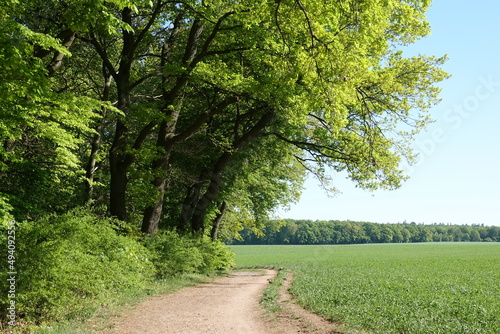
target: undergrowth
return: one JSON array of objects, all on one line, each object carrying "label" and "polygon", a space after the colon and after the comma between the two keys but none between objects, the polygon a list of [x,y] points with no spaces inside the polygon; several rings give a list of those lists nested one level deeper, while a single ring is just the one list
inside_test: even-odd
[{"label": "undergrowth", "polygon": [[[15,222],[15,254],[8,254],[8,237],[13,225],[5,221],[0,226],[1,291],[0,300],[0,333],[56,333],[61,324],[80,323],[116,305],[125,304],[149,295],[166,292],[175,288],[199,282],[203,277],[229,268],[233,263],[233,253],[221,243],[197,236],[183,236],[173,232],[162,232],[152,238],[128,233],[125,223],[97,215],[85,209],[78,209],[62,215],[49,215],[35,221]],[[13,287],[7,280],[10,270],[9,265],[13,265],[16,274],[14,299],[9,291]],[[15,327],[8,323],[7,311],[13,300],[15,304]],[[8,263],[8,255],[15,255],[14,260]],[[60,333],[71,333],[66,328]]]}]

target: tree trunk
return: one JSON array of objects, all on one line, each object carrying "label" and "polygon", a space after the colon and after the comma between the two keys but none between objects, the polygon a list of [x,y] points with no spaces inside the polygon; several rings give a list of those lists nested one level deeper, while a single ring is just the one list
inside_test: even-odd
[{"label": "tree trunk", "polygon": [[[86,169],[86,180],[85,184],[86,188],[86,203],[92,202],[93,198],[93,189],[94,176],[97,169],[97,155],[98,157],[101,141],[101,139],[104,127],[104,122],[101,120],[92,139],[91,146],[91,150],[88,161]],[[103,65],[103,75],[105,79],[104,82],[103,93],[101,99],[103,101],[108,101],[112,77]],[[104,118],[107,112],[107,108],[102,108],[101,116]]]},{"label": "tree trunk", "polygon": [[150,235],[152,235],[157,232],[162,213],[164,200],[164,195],[166,187],[167,181],[166,177],[162,175],[162,177],[155,179],[154,184],[156,184],[156,188],[161,190],[154,204],[146,208],[144,213],[141,231]]},{"label": "tree trunk", "polygon": [[[159,195],[156,203],[152,206],[146,208],[143,221],[143,231],[156,231],[154,227],[149,228],[145,225],[158,226],[158,222],[161,217],[161,212],[153,214],[157,210],[161,210],[163,205],[165,186],[169,184],[165,181],[168,176],[168,161],[170,157],[170,153],[177,142],[184,140],[201,128],[209,117],[222,112],[228,106],[237,102],[238,98],[233,96],[225,99],[206,112],[201,114],[190,126],[180,133],[175,134],[177,122],[180,110],[170,111],[170,122],[163,122],[160,127],[157,144],[156,146],[164,149],[164,156],[156,162],[153,163],[152,170],[158,172],[162,173],[163,183],[159,179],[152,182]],[[188,222],[192,215],[192,211],[181,217],[181,226],[186,227]],[[175,96],[170,95],[166,101],[167,106],[171,105]],[[198,188],[198,194],[195,199],[198,200],[199,192]],[[186,212],[183,208],[183,214]],[[193,203],[192,207],[195,207]]]},{"label": "tree trunk", "polygon": [[126,220],[127,216],[126,201],[126,192],[128,184],[128,179],[127,172],[134,159],[133,155],[125,153],[127,145],[128,129],[121,121],[117,121],[115,132],[115,135],[109,155],[110,167],[110,215],[122,220]]},{"label": "tree trunk", "polygon": [[273,111],[268,111],[261,117],[257,123],[240,138],[233,143],[233,151],[223,153],[215,165],[211,173],[210,182],[206,191],[196,205],[191,220],[191,226],[194,232],[202,232],[205,227],[204,222],[206,211],[211,203],[216,199],[221,187],[221,176],[224,170],[227,166],[236,152],[240,149],[244,147],[253,140],[258,137],[260,133],[270,122],[274,115]]},{"label": "tree trunk", "polygon": [[208,207],[216,198],[220,190],[221,182],[221,175],[223,171],[230,161],[234,154],[230,152],[225,152],[219,159],[211,173],[210,182],[206,191],[202,197],[198,201],[195,205],[192,211],[193,213],[191,219],[191,227],[192,231],[197,232],[203,232],[205,227],[204,222],[206,211]]},{"label": "tree trunk", "polygon": [[183,231],[187,231],[190,220],[193,214],[195,204],[199,199],[201,191],[201,187],[202,183],[198,182],[189,188],[186,196],[183,203],[182,208],[180,220],[178,227],[179,230]]},{"label": "tree trunk", "polygon": [[211,239],[212,241],[216,241],[217,239],[221,221],[227,209],[227,202],[224,201],[219,207],[219,212],[214,220],[211,232]]},{"label": "tree trunk", "polygon": [[161,157],[153,161],[152,168],[153,173],[158,172],[162,173],[151,182],[157,195],[154,204],[147,207],[144,212],[141,231],[151,235],[155,234],[158,228],[162,213],[164,197],[169,175],[168,166],[168,162],[170,157],[171,147],[167,143],[167,137],[173,133],[178,116],[178,112],[172,112],[173,121],[169,122],[163,121],[160,126],[156,147],[163,147],[165,151]]},{"label": "tree trunk", "polygon": [[[154,161],[152,167],[153,171],[161,170],[163,174],[153,179],[152,184],[157,194],[154,204],[147,207],[144,212],[141,230],[143,232],[152,235],[156,233],[158,228],[162,213],[164,200],[165,191],[168,182],[167,177],[168,179],[167,169],[170,152],[166,152],[162,157]],[[161,127],[159,136],[165,136],[165,132],[168,127],[164,121]],[[162,141],[160,137],[159,141]]]},{"label": "tree trunk", "polygon": [[[152,121],[141,130],[134,143],[129,143],[129,130],[122,119],[116,122],[116,127],[112,146],[109,152],[110,170],[110,214],[121,220],[125,220],[127,216],[126,203],[126,192],[128,183],[127,170],[131,166],[135,159],[134,154],[130,153],[130,147],[134,150],[139,150],[143,142],[152,130],[157,125],[156,121]],[[130,98],[131,90],[135,87],[131,82],[131,69],[134,59],[137,47],[144,38],[149,30],[164,4],[159,0],[144,29],[136,34],[134,30],[122,29],[122,45],[118,70],[115,70],[113,63],[108,57],[105,47],[94,37],[88,41],[94,47],[101,58],[107,70],[111,75],[115,81],[117,90],[117,108],[127,115],[131,103]],[[133,26],[133,9],[126,7],[121,10],[121,20],[129,26]],[[57,62],[58,59],[53,59]]]},{"label": "tree trunk", "polygon": [[[129,131],[126,125],[120,119],[116,123],[115,133],[111,149],[109,154],[110,166],[110,214],[118,219],[123,220],[127,219],[126,200],[126,193],[128,182],[127,171],[133,161],[133,156],[127,152],[127,147]],[[132,60],[134,52],[134,36],[132,32],[125,29],[123,32],[123,45],[121,53],[119,68],[115,75],[115,80],[117,88],[117,108],[126,114],[130,105],[130,75]],[[122,10],[122,21],[128,24],[132,24],[132,11],[129,7]]]},{"label": "tree trunk", "polygon": [[[162,213],[164,197],[167,184],[169,159],[172,148],[176,141],[171,139],[175,136],[176,127],[180,112],[180,109],[172,110],[171,107],[181,94],[181,89],[187,84],[188,76],[184,75],[179,78],[173,88],[169,91],[164,90],[163,93],[165,112],[169,117],[169,122],[164,121],[160,124],[156,146],[164,149],[163,156],[153,162],[152,167],[153,173],[160,172],[161,176],[157,177],[152,183],[157,194],[156,200],[154,204],[147,207],[144,212],[141,230],[151,235],[157,232]],[[197,50],[203,28],[199,19],[195,19],[191,28],[189,37],[184,54],[183,63],[187,65],[193,60],[197,53]],[[161,68],[166,65],[173,42],[176,38],[182,15],[178,15],[174,23],[174,29],[169,39],[165,41],[162,49]],[[164,88],[165,87],[166,77],[162,78]]]}]

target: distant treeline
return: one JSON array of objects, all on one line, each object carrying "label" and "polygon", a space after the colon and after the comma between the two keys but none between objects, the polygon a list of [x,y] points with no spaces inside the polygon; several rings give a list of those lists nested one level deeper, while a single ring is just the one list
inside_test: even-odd
[{"label": "distant treeline", "polygon": [[249,229],[243,230],[240,234],[244,240],[232,240],[227,243],[236,244],[348,244],[381,243],[434,242],[458,242],[469,241],[500,242],[500,227],[496,226],[472,225],[458,225],[436,224],[430,225],[411,223],[389,224],[382,224],[366,222],[342,221],[281,220],[265,222],[264,235],[257,235]]}]

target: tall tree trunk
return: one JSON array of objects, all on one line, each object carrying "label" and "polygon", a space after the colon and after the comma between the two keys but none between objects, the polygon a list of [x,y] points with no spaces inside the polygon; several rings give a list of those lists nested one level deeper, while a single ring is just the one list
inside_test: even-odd
[{"label": "tall tree trunk", "polygon": [[190,220],[193,214],[195,204],[199,199],[199,195],[200,197],[202,182],[198,182],[192,186],[188,189],[187,194],[183,202],[180,220],[178,227],[179,230],[183,231],[187,231],[189,226]]},{"label": "tall tree trunk", "polygon": [[[85,182],[86,190],[86,203],[91,203],[93,199],[93,195],[94,187],[93,189],[94,176],[97,169],[97,155],[98,157],[104,126],[104,122],[105,121],[101,120],[92,139],[91,146],[91,150],[86,168],[86,178]],[[103,93],[101,99],[103,101],[109,101],[109,96],[112,77],[103,64],[103,70],[104,82]],[[101,115],[104,118],[107,112],[107,109],[103,107]]]},{"label": "tall tree trunk", "polygon": [[[110,169],[110,215],[124,221],[127,217],[126,202],[126,193],[128,182],[127,172],[134,159],[133,155],[126,152],[129,132],[128,128],[120,119],[116,123],[114,139],[109,153]],[[129,93],[127,80],[120,75],[117,83],[118,89],[118,108],[126,114],[129,104]]]},{"label": "tall tree trunk", "polygon": [[[153,171],[162,171],[161,175],[155,178],[152,182],[153,187],[156,192],[156,198],[154,204],[147,207],[144,212],[141,230],[143,232],[152,235],[156,233],[157,231],[162,214],[165,192],[168,181],[168,176],[167,171],[170,152],[166,152],[162,157],[153,162]],[[165,134],[166,128],[164,127],[165,130],[160,131],[160,136]]]},{"label": "tall tree trunk", "polygon": [[[126,193],[128,182],[127,171],[133,161],[133,156],[127,152],[127,148],[129,133],[128,127],[119,119],[116,124],[114,139],[109,153],[110,167],[110,214],[118,219],[123,220],[127,219],[126,198]],[[114,76],[117,87],[117,108],[126,114],[130,105],[130,92],[131,88],[130,79],[131,66],[134,53],[134,33],[125,29],[123,31],[123,46],[121,52],[119,68]],[[129,7],[122,10],[122,22],[132,25],[132,11]]]},{"label": "tall tree trunk", "polygon": [[[168,162],[172,148],[178,142],[184,140],[191,135],[201,127],[209,117],[221,112],[229,105],[237,102],[238,98],[234,96],[228,97],[197,118],[193,124],[180,133],[176,133],[177,129],[177,121],[179,117],[180,110],[172,110],[170,106],[174,105],[182,94],[182,89],[186,86],[190,75],[186,74],[179,77],[173,87],[168,91],[163,92],[165,111],[171,121],[162,123],[159,132],[157,147],[163,148],[164,152],[164,156],[160,159],[161,163],[153,162],[153,172],[158,171],[163,172],[162,176],[158,177],[153,181],[153,185],[158,194],[156,203],[146,208],[143,220],[142,231],[152,234],[156,232],[163,206],[165,187],[168,183],[166,180],[168,177]],[[197,63],[201,61],[206,54],[209,46],[221,28],[221,22],[233,13],[228,13],[220,18],[213,30],[203,45],[201,53],[198,52],[204,27],[201,19],[197,18],[193,21],[184,52],[182,63],[187,67],[189,71],[193,70]],[[167,61],[170,51],[178,33],[183,14],[180,13],[174,22],[174,28],[170,37],[165,42],[162,50],[161,65],[162,69],[168,62]],[[166,77],[163,77],[164,87]]]},{"label": "tall tree trunk", "polygon": [[[182,90],[186,85],[189,79],[189,74],[184,74],[177,79],[173,87],[168,91],[163,92],[165,103],[165,108],[170,120],[168,123],[163,122],[158,138],[157,147],[163,148],[165,152],[161,163],[153,163],[153,172],[163,170],[163,174],[152,182],[158,195],[156,203],[146,208],[143,220],[142,231],[152,234],[156,232],[161,216],[165,191],[167,185],[168,171],[168,162],[172,148],[178,142],[184,140],[200,128],[210,116],[222,111],[229,105],[237,102],[238,98],[234,96],[227,98],[207,112],[200,115],[196,121],[189,127],[181,133],[176,133],[176,125],[180,110],[174,111],[170,108],[182,94]],[[234,12],[230,12],[222,16],[215,25],[214,28],[205,41],[201,46],[202,52],[198,51],[201,41],[202,33],[204,30],[204,26],[200,18],[196,18],[192,23],[182,60],[189,72],[207,55],[209,46],[220,30],[222,22]],[[165,42],[162,49],[161,65],[162,69],[167,63],[167,59],[178,34],[184,14],[181,11],[174,21],[174,28],[170,36]],[[163,128],[167,131],[162,135]],[[166,77],[164,77],[164,88]]]},{"label": "tall tree trunk", "polygon": [[[148,135],[157,124],[157,121],[152,121],[141,130],[133,143],[129,143],[129,130],[124,121],[118,120],[116,124],[115,132],[113,142],[109,152],[110,170],[110,214],[124,221],[127,217],[126,202],[126,194],[128,182],[127,171],[134,161],[136,157],[128,149],[139,150],[141,145]],[[88,42],[95,47],[96,51],[101,57],[106,68],[112,76],[116,84],[117,92],[117,108],[127,115],[131,103],[130,98],[131,90],[136,86],[131,81],[131,70],[137,48],[146,36],[148,31],[155,21],[165,3],[159,0],[142,31],[138,30],[122,29],[122,45],[118,70],[115,70],[113,63],[109,58],[104,46],[100,44],[100,41],[93,36]],[[121,18],[123,22],[129,26],[133,26],[133,9],[126,7],[121,10]],[[135,84],[143,81],[139,80]]]},{"label": "tall tree trunk", "polygon": [[[150,234],[156,233],[162,213],[165,192],[167,184],[169,160],[172,148],[176,141],[175,136],[177,123],[180,113],[180,107],[173,111],[171,107],[182,94],[181,90],[186,84],[189,76],[185,75],[179,78],[173,88],[168,91],[164,90],[163,93],[165,112],[169,117],[169,122],[164,121],[160,124],[156,146],[164,150],[163,156],[154,161],[152,165],[152,169],[153,173],[158,172],[162,175],[155,178],[152,183],[157,195],[154,203],[145,209],[142,222],[141,231]],[[192,25],[183,58],[183,63],[187,65],[195,58],[203,29],[199,19],[196,19]],[[183,14],[179,14],[174,22],[174,28],[169,38],[165,41],[162,50],[161,65],[162,69],[166,65],[173,43],[177,37],[181,21]],[[166,85],[166,76],[162,78],[164,88]]]},{"label": "tall tree trunk", "polygon": [[193,213],[191,217],[191,229],[195,232],[203,232],[205,227],[204,222],[206,211],[208,207],[216,198],[220,190],[221,182],[221,175],[233,156],[233,152],[225,152],[219,159],[213,169],[210,175],[210,181],[207,189],[202,197],[197,202],[192,210]]},{"label": "tall tree trunk", "polygon": [[166,175],[156,179],[155,179],[153,183],[157,189],[161,189],[161,192],[157,196],[155,203],[145,209],[141,230],[143,232],[152,235],[156,233],[158,229],[163,209],[164,197],[167,181]]},{"label": "tall tree trunk", "polygon": [[142,232],[150,234],[155,234],[158,228],[162,213],[166,187],[168,183],[169,170],[168,169],[171,150],[171,144],[169,144],[168,140],[173,134],[179,114],[178,110],[171,113],[172,119],[170,122],[163,121],[160,126],[157,142],[156,146],[164,148],[164,153],[157,160],[153,161],[152,168],[153,173],[159,172],[160,175],[155,178],[152,182],[156,196],[155,202],[146,208],[144,212],[141,230]]},{"label": "tall tree trunk", "polygon": [[214,220],[212,227],[211,234],[211,239],[212,241],[216,241],[218,236],[218,233],[220,228],[220,224],[225,213],[227,209],[227,202],[224,201],[219,207],[219,212]]}]

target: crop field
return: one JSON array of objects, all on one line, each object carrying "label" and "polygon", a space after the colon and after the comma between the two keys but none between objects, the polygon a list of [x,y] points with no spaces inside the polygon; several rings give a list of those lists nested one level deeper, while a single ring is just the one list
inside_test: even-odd
[{"label": "crop field", "polygon": [[270,266],[287,268],[294,272],[295,277],[291,290],[298,302],[308,309],[326,318],[345,324],[347,332],[378,333],[454,333],[492,333],[500,333],[500,243],[423,243],[419,244],[392,244],[301,246],[231,246],[236,254],[237,266],[244,267]]}]

